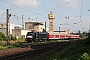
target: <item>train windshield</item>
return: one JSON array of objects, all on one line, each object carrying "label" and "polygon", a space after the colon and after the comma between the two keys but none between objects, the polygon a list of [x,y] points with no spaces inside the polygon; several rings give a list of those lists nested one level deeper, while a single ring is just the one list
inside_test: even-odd
[{"label": "train windshield", "polygon": [[28,32],[27,34],[28,36],[32,36],[34,34],[32,32]]}]

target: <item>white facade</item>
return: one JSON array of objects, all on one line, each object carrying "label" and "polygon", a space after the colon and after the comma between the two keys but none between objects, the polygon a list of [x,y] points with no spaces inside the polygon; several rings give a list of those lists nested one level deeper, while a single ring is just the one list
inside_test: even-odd
[{"label": "white facade", "polygon": [[[20,25],[10,24],[10,34],[12,34],[12,30],[14,29],[20,28],[18,29],[22,29],[22,26]],[[17,27],[18,28],[16,28],[16,27]]]},{"label": "white facade", "polygon": [[30,32],[30,30],[21,30],[21,34],[22,38],[26,38],[27,31],[28,32]]},{"label": "white facade", "polygon": [[39,32],[42,32],[44,28],[42,25],[39,25]]}]

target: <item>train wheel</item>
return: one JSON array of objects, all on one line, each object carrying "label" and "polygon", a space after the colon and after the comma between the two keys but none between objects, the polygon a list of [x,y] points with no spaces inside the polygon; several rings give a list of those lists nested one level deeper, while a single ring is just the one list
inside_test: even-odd
[{"label": "train wheel", "polygon": [[47,42],[46,38],[45,40],[44,38],[44,42]]}]

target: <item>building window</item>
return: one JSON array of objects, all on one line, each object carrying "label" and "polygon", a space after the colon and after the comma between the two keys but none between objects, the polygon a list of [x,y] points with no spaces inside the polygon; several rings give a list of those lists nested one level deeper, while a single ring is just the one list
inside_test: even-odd
[{"label": "building window", "polygon": [[25,35],[22,35],[22,38],[25,38]]},{"label": "building window", "polygon": [[3,27],[3,24],[0,25]]}]

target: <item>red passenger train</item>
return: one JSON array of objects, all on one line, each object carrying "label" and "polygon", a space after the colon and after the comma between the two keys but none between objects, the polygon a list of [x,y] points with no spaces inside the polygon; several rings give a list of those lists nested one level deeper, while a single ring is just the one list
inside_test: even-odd
[{"label": "red passenger train", "polygon": [[28,42],[37,41],[41,41],[42,40],[43,41],[48,40],[46,41],[50,40],[54,40],[67,39],[79,39],[81,37],[78,35],[68,34],[64,34],[54,33],[42,32],[28,32],[26,35],[26,41]]},{"label": "red passenger train", "polygon": [[49,33],[48,36],[49,39],[79,39],[81,37],[79,35],[67,34],[61,34]]}]

